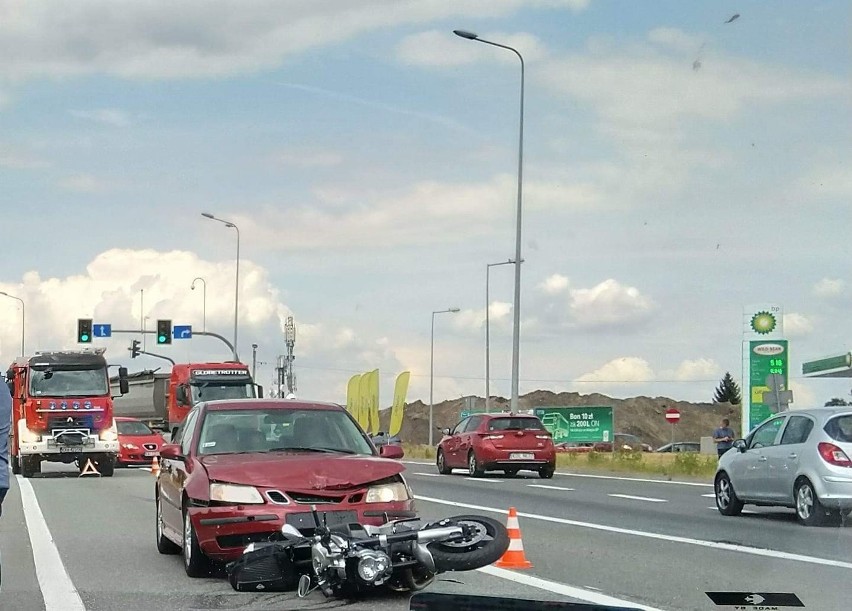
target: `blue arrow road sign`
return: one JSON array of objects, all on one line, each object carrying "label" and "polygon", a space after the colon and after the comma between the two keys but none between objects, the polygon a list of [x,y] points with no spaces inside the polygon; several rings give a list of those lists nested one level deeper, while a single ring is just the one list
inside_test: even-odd
[{"label": "blue arrow road sign", "polygon": [[173,328],[173,339],[188,339],[192,338],[192,329],[191,325],[174,325]]},{"label": "blue arrow road sign", "polygon": [[111,337],[111,324],[93,324],[93,333],[94,337],[100,337],[104,338]]}]

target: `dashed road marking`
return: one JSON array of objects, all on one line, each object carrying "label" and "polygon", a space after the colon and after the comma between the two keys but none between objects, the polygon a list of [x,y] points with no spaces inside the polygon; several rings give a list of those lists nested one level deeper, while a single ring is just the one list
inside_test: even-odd
[{"label": "dashed road marking", "polygon": [[668,500],[648,497],[630,495],[622,494],[608,494],[607,496],[626,499],[650,502],[654,502],[661,503],[668,502]]},{"label": "dashed road marking", "polygon": [[529,484],[526,486],[531,487],[552,490],[567,491],[571,491],[575,490],[574,488],[555,486],[540,484]]}]

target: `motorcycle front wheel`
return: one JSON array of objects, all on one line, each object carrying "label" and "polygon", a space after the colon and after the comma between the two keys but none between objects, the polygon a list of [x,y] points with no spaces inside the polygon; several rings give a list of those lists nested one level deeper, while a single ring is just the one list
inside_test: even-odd
[{"label": "motorcycle front wheel", "polygon": [[[471,534],[464,539],[433,542],[427,546],[434,559],[437,572],[474,570],[492,564],[501,558],[509,546],[509,537],[506,527],[499,522],[488,517],[476,515],[464,515],[448,518],[449,525],[464,525],[470,529]],[[442,526],[448,525],[442,520]]]}]

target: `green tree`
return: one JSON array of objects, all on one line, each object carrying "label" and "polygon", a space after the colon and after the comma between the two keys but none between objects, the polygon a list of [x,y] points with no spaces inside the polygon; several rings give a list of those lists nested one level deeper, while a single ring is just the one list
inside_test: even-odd
[{"label": "green tree", "polygon": [[835,397],[826,402],[825,405],[826,407],[839,406],[845,406],[850,405],[848,402],[841,398]]},{"label": "green tree", "polygon": [[739,387],[729,372],[726,372],[719,385],[715,390],[714,397],[714,402],[721,403],[727,402],[738,406],[741,402],[741,392]]}]

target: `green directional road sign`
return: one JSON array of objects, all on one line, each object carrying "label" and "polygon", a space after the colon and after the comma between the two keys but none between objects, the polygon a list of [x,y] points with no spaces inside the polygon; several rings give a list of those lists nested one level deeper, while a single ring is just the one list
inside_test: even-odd
[{"label": "green directional road sign", "polygon": [[569,442],[576,443],[611,442],[613,438],[613,408],[609,406],[589,406],[587,407],[538,407],[533,411],[551,434],[555,443]]},{"label": "green directional road sign", "polygon": [[844,354],[803,363],[802,370],[804,375],[810,375],[835,370],[852,367],[852,352]]},{"label": "green directional road sign", "polygon": [[475,408],[473,409],[466,409],[461,411],[460,416],[460,420],[463,420],[467,418],[471,415],[475,413],[485,413],[484,409]]}]

